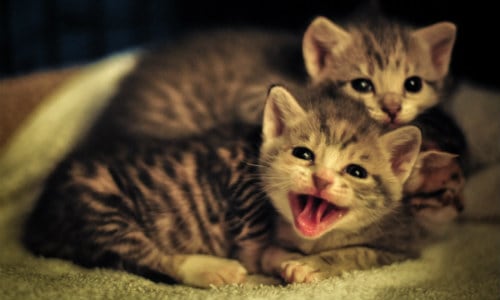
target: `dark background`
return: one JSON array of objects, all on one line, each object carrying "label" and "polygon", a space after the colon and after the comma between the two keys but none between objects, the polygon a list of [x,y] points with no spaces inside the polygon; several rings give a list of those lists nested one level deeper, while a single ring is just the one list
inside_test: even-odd
[{"label": "dark background", "polygon": [[[260,26],[266,28],[282,28],[294,30],[304,30],[314,16],[321,15],[329,17],[334,21],[342,18],[365,5],[365,1],[334,0],[322,1],[313,0],[296,2],[288,1],[237,1],[141,0],[0,0],[0,78],[48,68],[55,68],[94,60],[114,52],[127,49],[160,39],[168,39],[186,31],[214,26]],[[412,1],[379,0],[380,6],[386,14],[418,26],[423,26],[440,21],[447,20],[458,24],[458,36],[453,55],[451,72],[458,78],[463,78],[494,87],[500,87],[500,71],[499,64],[500,48],[497,44],[500,40],[500,21],[491,1],[426,0]]]}]

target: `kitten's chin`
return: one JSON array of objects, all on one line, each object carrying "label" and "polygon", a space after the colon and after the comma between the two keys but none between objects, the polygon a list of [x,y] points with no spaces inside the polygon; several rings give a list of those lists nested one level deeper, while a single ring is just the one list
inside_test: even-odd
[{"label": "kitten's chin", "polygon": [[331,229],[334,224],[349,212],[347,208],[337,206],[329,201],[313,195],[305,194],[289,193],[289,201],[293,216],[294,225],[297,232],[306,239],[315,239],[320,237]]}]

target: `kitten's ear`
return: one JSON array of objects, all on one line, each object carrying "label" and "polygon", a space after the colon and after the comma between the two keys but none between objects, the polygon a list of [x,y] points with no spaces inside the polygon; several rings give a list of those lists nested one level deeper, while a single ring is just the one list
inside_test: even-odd
[{"label": "kitten's ear", "polygon": [[446,167],[453,163],[454,159],[458,157],[458,155],[452,153],[434,150],[425,151],[420,153],[414,167],[414,169],[428,170],[437,169],[441,168]]},{"label": "kitten's ear", "polygon": [[286,89],[281,86],[274,86],[269,89],[264,110],[263,123],[263,137],[264,141],[283,135],[284,128],[293,121],[306,115],[306,113],[298,103],[294,96]]},{"label": "kitten's ear", "polygon": [[456,25],[450,22],[441,22],[419,29],[413,32],[413,36],[425,42],[429,47],[432,62],[437,73],[440,78],[444,77],[448,72],[452,51],[456,36]]},{"label": "kitten's ear", "polygon": [[415,126],[405,126],[391,131],[385,134],[381,138],[382,146],[388,151],[392,170],[399,180],[404,183],[408,178],[417,159],[420,150],[421,142],[421,131]]},{"label": "kitten's ear", "polygon": [[350,34],[342,28],[325,17],[317,17],[312,22],[307,29],[303,38],[303,54],[307,71],[310,76],[313,80],[317,78],[326,66],[327,59],[346,46],[350,42],[351,38]]}]

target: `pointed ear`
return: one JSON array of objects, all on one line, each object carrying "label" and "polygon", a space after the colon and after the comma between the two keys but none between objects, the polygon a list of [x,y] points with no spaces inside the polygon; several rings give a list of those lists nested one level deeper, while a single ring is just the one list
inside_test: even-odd
[{"label": "pointed ear", "polygon": [[414,167],[423,170],[429,170],[443,168],[452,164],[454,160],[458,155],[447,152],[440,151],[434,150],[425,151],[420,153]]},{"label": "pointed ear", "polygon": [[435,69],[440,78],[444,77],[448,72],[452,51],[456,36],[456,25],[450,22],[441,22],[417,30],[413,32],[413,36],[422,41],[428,45],[432,62]]},{"label": "pointed ear", "polygon": [[316,79],[324,69],[326,65],[326,61],[340,49],[350,42],[351,38],[350,34],[342,28],[324,17],[316,17],[309,26],[306,31],[303,38],[303,54],[307,71],[311,78]]},{"label": "pointed ear", "polygon": [[263,140],[266,141],[282,135],[285,128],[292,121],[303,117],[307,114],[298,103],[292,94],[282,86],[274,86],[269,89],[264,110],[263,123]]},{"label": "pointed ear", "polygon": [[383,146],[389,154],[390,158],[391,167],[394,173],[400,181],[404,183],[408,178],[417,159],[421,144],[421,131],[415,126],[405,126],[391,131],[385,134],[380,138]]}]

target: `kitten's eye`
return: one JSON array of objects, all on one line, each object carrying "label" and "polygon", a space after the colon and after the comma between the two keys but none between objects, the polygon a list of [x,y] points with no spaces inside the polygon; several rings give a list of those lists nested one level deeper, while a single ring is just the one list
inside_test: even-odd
[{"label": "kitten's eye", "polygon": [[404,87],[406,91],[413,93],[419,92],[422,88],[422,80],[420,77],[416,76],[412,76],[412,77],[407,78],[404,83]]},{"label": "kitten's eye", "polygon": [[355,79],[351,81],[351,85],[353,89],[359,92],[364,93],[369,93],[374,91],[374,86],[371,80],[363,78],[358,78],[360,79]]},{"label": "kitten's eye", "polygon": [[314,159],[314,153],[309,149],[305,147],[295,147],[294,149],[293,147],[292,153],[295,157],[306,160],[311,161],[315,160]]},{"label": "kitten's eye", "polygon": [[362,179],[367,178],[368,174],[368,172],[362,167],[356,164],[351,164],[347,166],[345,170],[348,174],[354,177],[360,178]]}]

